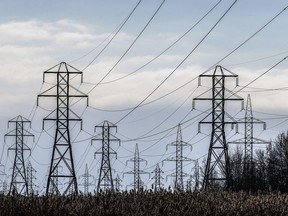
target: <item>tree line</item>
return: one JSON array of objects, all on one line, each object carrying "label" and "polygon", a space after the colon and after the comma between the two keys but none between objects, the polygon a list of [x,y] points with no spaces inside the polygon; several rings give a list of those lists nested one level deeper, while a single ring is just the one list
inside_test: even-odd
[{"label": "tree line", "polygon": [[231,183],[231,190],[236,191],[247,191],[251,192],[264,191],[273,191],[288,192],[288,131],[279,134],[274,141],[269,144],[263,149],[256,149],[253,155],[253,158],[245,158],[243,148],[238,146],[234,152],[230,152]]}]

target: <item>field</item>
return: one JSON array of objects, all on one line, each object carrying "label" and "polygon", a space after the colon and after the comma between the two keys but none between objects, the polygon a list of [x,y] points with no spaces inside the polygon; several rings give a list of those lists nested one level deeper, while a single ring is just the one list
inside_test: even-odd
[{"label": "field", "polygon": [[147,191],[143,191],[136,193],[130,192],[110,193],[94,195],[62,196],[31,196],[27,197],[23,196],[0,196],[0,215],[10,216],[11,215],[29,215],[33,216],[56,215],[109,215],[288,215],[288,194],[274,193],[256,194],[252,195],[241,192],[236,193],[222,192],[171,192],[162,190],[157,192]]}]

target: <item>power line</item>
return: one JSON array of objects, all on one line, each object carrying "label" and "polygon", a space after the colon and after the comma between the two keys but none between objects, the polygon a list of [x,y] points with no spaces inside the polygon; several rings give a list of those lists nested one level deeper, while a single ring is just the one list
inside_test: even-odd
[{"label": "power line", "polygon": [[[244,92],[262,92],[277,91],[287,91],[288,89],[288,85],[287,87],[271,88],[260,88],[250,87],[250,88],[255,90],[251,90],[241,91]],[[238,85],[240,86],[238,87],[244,87],[242,86]]]},{"label": "power line", "polygon": [[143,0],[139,0],[135,7],[133,9],[128,16],[120,26],[119,28],[113,36],[109,41],[96,56],[96,58],[95,56],[91,62],[89,62],[89,64],[85,67],[84,67],[82,71],[84,72],[95,60],[99,57],[112,41],[117,35],[119,32],[127,22],[130,18],[141,2]]},{"label": "power line", "polygon": [[243,42],[230,52],[221,59],[207,70],[206,72],[209,71],[224,60],[239,49],[240,48],[250,40],[253,38],[266,27],[279,16],[288,8],[288,6],[287,6],[277,14],[265,24],[253,34]]},{"label": "power line", "polygon": [[256,81],[269,72],[280,64],[287,59],[288,56],[286,56],[286,57],[279,61],[267,70],[258,76],[247,84],[242,87],[238,90],[233,93],[232,93],[230,97],[231,97],[244,89]]},{"label": "power line", "polygon": [[[186,86],[197,79],[198,79],[198,76],[194,78],[185,83],[173,90],[155,99],[145,103],[142,103],[142,104],[138,106],[138,108],[141,107],[145,106],[160,100],[174,93],[182,88]],[[94,107],[93,107],[89,105],[88,107],[92,108],[93,109],[98,111],[109,112],[120,112],[132,110],[134,107],[127,108],[123,109],[113,110],[102,109]]]},{"label": "power line", "polygon": [[249,63],[252,63],[268,59],[272,58],[288,53],[288,51],[286,51],[272,55],[256,59],[248,61],[237,63],[230,64],[226,65],[226,67],[235,66],[241,65]]},{"label": "power line", "polygon": [[181,40],[190,32],[204,19],[223,1],[221,0],[220,0],[203,16],[191,27],[183,34],[176,40],[170,45],[156,56],[147,62],[146,63],[135,70],[126,75],[116,79],[100,83],[102,84],[106,84],[118,81],[127,77],[137,72],[145,67],[157,59],[169,50],[176,44]]},{"label": "power line", "polygon": [[117,124],[123,120],[133,112],[141,105],[153,94],[171,77],[174,73],[188,58],[199,46],[208,36],[213,30],[220,22],[226,15],[235,4],[238,1],[236,0],[231,4],[231,5],[220,18],[206,34],[198,43],[190,52],[177,66],[161,83],[136,106],[119,120],[115,123]]},{"label": "power line", "polygon": [[140,37],[154,18],[166,0],[163,0],[162,2],[152,16],[141,31],[134,40],[128,48],[122,55],[119,59],[114,65],[105,75],[90,91],[88,91],[87,95],[88,94],[92,91],[107,77],[114,69],[120,62],[125,56],[136,42]]},{"label": "power line", "polygon": [[[225,59],[231,55],[244,45],[253,38],[260,32],[265,28],[273,21],[278,17],[286,10],[288,6],[287,6],[266,23],[259,29],[249,37],[243,42],[227,54],[223,57],[217,62],[215,63],[205,71],[202,73],[205,73],[209,71],[214,67],[220,63]],[[175,92],[184,87],[196,79],[197,77],[193,79],[192,79],[180,86],[174,90],[161,97],[155,100],[159,100]],[[120,110],[108,110],[92,107],[91,108],[99,111],[112,112],[117,112],[122,111],[133,110],[134,112],[133,108],[129,108]],[[137,108],[147,104],[154,102],[152,100],[151,102],[143,104],[141,103]]]}]

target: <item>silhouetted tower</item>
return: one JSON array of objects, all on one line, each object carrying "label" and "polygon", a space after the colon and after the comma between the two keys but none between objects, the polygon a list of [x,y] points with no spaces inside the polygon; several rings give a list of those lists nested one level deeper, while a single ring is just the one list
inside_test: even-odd
[{"label": "silhouetted tower", "polygon": [[[62,166],[56,166],[56,164],[54,164],[52,165],[56,168],[53,168],[53,174],[50,180],[51,182],[50,188],[49,189],[49,193],[52,194],[60,195],[60,191],[59,189],[61,184],[59,182],[59,178],[58,180],[57,176],[61,175],[61,171],[60,173],[59,170],[62,170]],[[48,171],[48,175],[49,177],[49,172],[51,169],[49,166]],[[46,190],[47,192],[47,187]]]},{"label": "silhouetted tower", "polygon": [[95,127],[95,131],[96,133],[99,129],[100,130],[100,134],[98,134],[102,137],[98,138],[92,139],[92,143],[94,141],[100,141],[102,142],[102,146],[99,150],[95,152],[95,157],[97,153],[98,154],[101,154],[101,165],[100,169],[98,182],[97,187],[97,193],[101,191],[112,190],[114,190],[114,186],[113,181],[112,172],[110,160],[111,154],[113,154],[117,156],[116,152],[110,146],[112,142],[115,142],[120,143],[120,140],[111,133],[116,132],[117,132],[117,126],[107,121],[104,121],[102,125],[99,125]]},{"label": "silhouetted tower", "polygon": [[35,194],[35,192],[36,184],[34,183],[37,178],[35,176],[36,171],[32,166],[31,162],[29,160],[27,167],[27,176],[28,190],[28,194]]},{"label": "silhouetted tower", "polygon": [[195,184],[194,191],[198,191],[199,190],[200,176],[200,169],[198,160],[195,160],[194,173],[194,178]]},{"label": "silhouetted tower", "polygon": [[[94,178],[91,174],[89,174],[88,166],[86,163],[85,170],[84,174],[79,177],[82,178],[83,178],[83,183],[81,184],[84,188],[84,193],[86,196],[89,192],[89,186],[93,186],[95,184],[91,183],[93,182]],[[92,182],[90,180],[92,177]]]},{"label": "silhouetted tower", "polygon": [[121,185],[122,180],[120,178],[118,174],[117,175],[114,181],[115,181],[115,190],[117,191],[121,191],[122,183]]},{"label": "silhouetted tower", "polygon": [[6,180],[3,181],[3,185],[2,188],[3,186],[2,191],[5,196],[8,192],[8,185]]},{"label": "silhouetted tower", "polygon": [[140,175],[144,174],[148,174],[150,177],[150,173],[144,171],[140,169],[140,163],[144,161],[147,166],[147,161],[139,157],[139,155],[138,144],[136,144],[134,157],[129,160],[126,161],[126,167],[128,164],[128,162],[133,162],[134,168],[132,171],[127,172],[123,173],[123,175],[128,174],[133,174],[134,178],[134,182],[135,183],[128,185],[133,187],[135,191],[139,191],[140,189],[146,187],[141,179]]},{"label": "silhouetted tower", "polygon": [[164,179],[162,175],[164,173],[161,169],[158,163],[157,163],[155,168],[154,171],[151,172],[154,173],[154,176],[151,178],[154,179],[154,183],[153,186],[154,190],[158,190],[162,188],[165,185],[162,183],[162,179]]},{"label": "silhouetted tower", "polygon": [[256,144],[267,144],[271,143],[254,137],[254,133],[253,130],[254,124],[262,124],[263,126],[263,130],[267,129],[266,128],[266,123],[260,120],[253,117],[252,103],[251,100],[250,94],[248,94],[247,99],[247,101],[245,113],[245,118],[239,120],[239,123],[244,123],[244,139],[240,139],[229,142],[229,143],[238,144],[244,144],[244,160],[243,175],[245,179],[244,183],[246,186],[245,190],[246,189],[251,189],[252,187],[253,181],[254,169],[253,162],[254,164],[253,153],[253,146]]},{"label": "silhouetted tower", "polygon": [[[235,100],[242,101],[244,100],[229,90],[225,88],[225,84],[226,78],[232,78],[236,79],[236,85],[238,85],[238,75],[235,74],[220,66],[216,66],[212,74],[204,73],[199,76],[199,83],[202,78],[208,78],[212,79],[212,97],[207,97],[195,98],[193,101],[193,106],[195,100],[208,100],[212,102],[212,110],[210,114],[209,114],[200,121],[199,124],[210,124],[212,128],[209,148],[203,183],[203,189],[206,190],[212,187],[219,186],[229,188],[231,179],[230,165],[228,155],[228,146],[226,140],[225,129],[225,125],[230,124],[238,124],[231,116],[226,113],[225,108],[225,102],[229,100]],[[229,122],[225,120],[225,114],[229,117],[231,121]],[[210,115],[212,120],[206,120]]]},{"label": "silhouetted tower", "polygon": [[31,122],[25,118],[19,115],[15,118],[11,120],[8,123],[8,127],[13,124],[15,129],[12,130],[6,134],[5,133],[5,137],[15,137],[15,144],[12,144],[14,145],[7,150],[11,151],[15,151],[15,155],[13,165],[11,182],[9,190],[9,194],[17,194],[28,195],[28,185],[25,164],[24,151],[30,151],[30,149],[24,142],[24,138],[27,137],[34,137],[34,135],[29,132],[26,128],[31,126]]},{"label": "silhouetted tower", "polygon": [[192,191],[193,187],[193,176],[191,175],[189,175],[189,177],[186,182],[186,191]]},{"label": "silhouetted tower", "polygon": [[254,137],[253,133],[253,125],[256,124],[262,124],[265,131],[266,127],[266,123],[260,120],[253,117],[252,105],[251,100],[250,94],[248,94],[246,107],[244,123],[245,131],[244,137],[245,135],[244,142],[245,146],[244,147],[244,163],[250,167],[251,167],[251,163],[253,162],[253,145],[256,144],[267,144],[271,143]]},{"label": "silhouetted tower", "polygon": [[[76,113],[71,110],[71,103],[70,98],[87,98],[88,103],[88,96],[83,93],[74,87],[70,83],[70,79],[74,78],[78,75],[81,75],[81,83],[83,78],[82,76],[82,72],[64,62],[62,62],[55,66],[44,72],[43,81],[45,81],[46,75],[56,75],[57,80],[55,85],[38,95],[38,97],[51,97],[56,98],[57,108],[47,116],[43,121],[56,121],[56,130],[55,137],[52,154],[49,173],[47,183],[46,194],[48,194],[52,186],[54,191],[55,189],[57,194],[61,194],[66,195],[72,190],[77,194],[78,190],[77,181],[74,167],[74,163],[71,143],[69,126],[71,121],[78,121],[82,122],[82,120]],[[55,188],[57,184],[53,184],[52,179],[63,182],[68,179],[70,182],[65,186],[64,186],[62,192],[59,188]],[[62,166],[62,174],[56,174],[55,170],[56,170],[58,166]],[[70,92],[74,92],[73,94]]]},{"label": "silhouetted tower", "polygon": [[183,172],[183,162],[191,161],[192,160],[188,158],[183,156],[183,147],[190,147],[192,152],[192,145],[187,143],[182,140],[182,135],[181,126],[179,123],[177,131],[177,136],[176,141],[166,146],[166,151],[168,148],[168,146],[172,146],[176,148],[176,156],[172,157],[170,157],[162,161],[162,165],[164,162],[165,161],[175,161],[176,163],[176,172],[173,173],[167,176],[174,177],[175,181],[174,188],[178,190],[184,190],[184,186],[183,179],[185,177],[189,177],[189,175],[188,174]]},{"label": "silhouetted tower", "polygon": [[[7,193],[7,188],[6,175],[4,171],[4,165],[1,165],[0,163],[0,185],[1,191],[0,189],[0,194],[6,194]],[[5,192],[5,183],[6,185],[6,193]]]}]

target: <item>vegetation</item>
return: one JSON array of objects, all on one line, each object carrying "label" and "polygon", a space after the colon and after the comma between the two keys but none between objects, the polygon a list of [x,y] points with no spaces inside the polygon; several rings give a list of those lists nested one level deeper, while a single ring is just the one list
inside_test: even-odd
[{"label": "vegetation", "polygon": [[157,191],[151,190],[130,191],[120,192],[104,192],[93,195],[82,195],[58,196],[54,195],[46,196],[34,195],[30,196],[12,195],[0,195],[0,215],[39,216],[52,215],[56,216],[69,215],[85,216],[90,215],[123,215],[127,216],[132,215],[226,215],[288,215],[288,132],[279,135],[273,143],[268,146],[265,150],[257,150],[253,160],[246,164],[244,158],[243,151],[239,148],[232,154],[230,154],[231,176],[231,187],[229,192],[221,190],[209,191],[174,191],[161,189]]},{"label": "vegetation", "polygon": [[0,215],[8,216],[13,215],[25,216],[26,215],[32,216],[57,215],[77,215],[81,216],[94,215],[288,215],[288,194],[273,193],[252,195],[244,192],[175,192],[162,190],[157,192],[150,191],[111,193],[83,196],[85,195],[71,196],[32,196],[28,197],[20,196],[0,196]]},{"label": "vegetation", "polygon": [[246,171],[244,164],[244,156],[242,152],[239,148],[231,155],[230,159],[232,175],[232,190],[237,191],[245,191],[256,192],[260,190],[263,191],[273,191],[288,192],[288,132],[278,135],[274,142],[267,146],[266,150],[257,150],[253,161],[249,165],[251,166],[246,166]]}]

